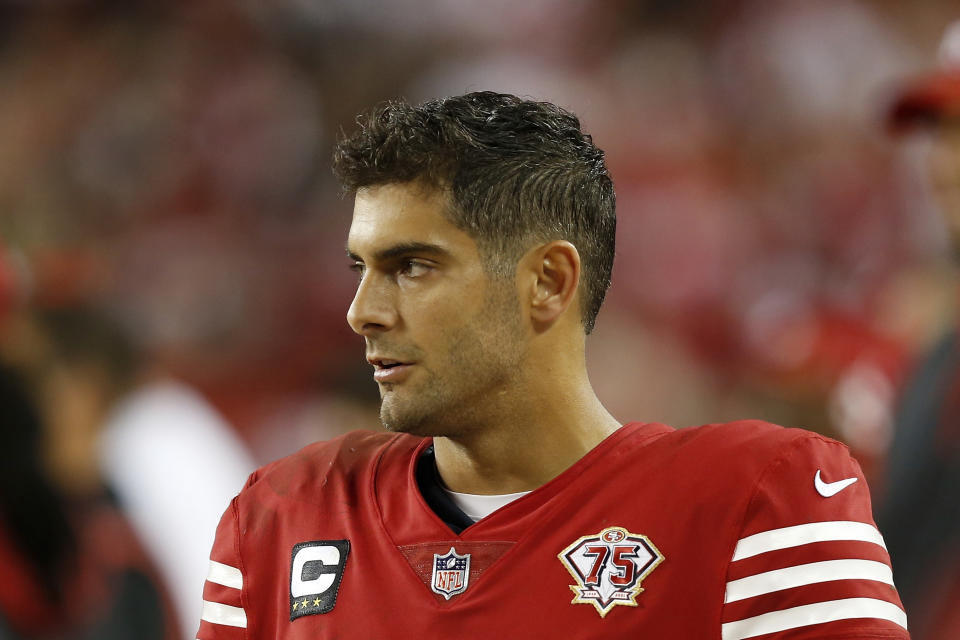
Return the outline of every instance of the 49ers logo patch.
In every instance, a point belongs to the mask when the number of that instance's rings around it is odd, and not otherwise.
[[[578,584],[569,585],[575,596],[571,603],[592,604],[602,618],[616,605],[637,606],[636,596],[643,591],[641,583],[665,558],[646,536],[632,533],[621,527],[609,527],[594,535],[581,537],[557,556]]]

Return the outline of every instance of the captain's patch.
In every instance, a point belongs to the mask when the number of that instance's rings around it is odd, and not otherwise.
[[[350,547],[349,540],[323,540],[296,544],[292,551],[290,589],[290,617],[291,621],[302,616],[328,613],[334,608]]]
[[[621,527],[609,527],[596,534],[582,537],[563,550],[558,557],[577,583],[569,586],[575,595],[572,603],[592,604],[602,618],[616,605],[637,606],[636,597],[642,592],[641,583],[665,558],[646,536],[632,533]]]

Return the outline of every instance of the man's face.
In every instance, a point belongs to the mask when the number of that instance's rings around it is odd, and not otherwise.
[[[934,137],[929,158],[929,172],[931,184],[937,204],[941,211],[956,256],[960,259],[960,122],[941,125]]]
[[[483,422],[497,410],[499,391],[509,389],[515,381],[523,353],[524,336],[516,287],[512,278],[497,281],[487,276],[476,242],[443,215],[448,196],[413,183],[385,185],[361,189],[357,194],[347,249],[361,280],[347,316],[351,328],[365,338],[367,360],[372,363],[382,399],[381,418],[386,429],[422,435],[453,436]]]

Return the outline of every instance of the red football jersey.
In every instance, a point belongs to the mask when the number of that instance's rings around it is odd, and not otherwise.
[[[414,477],[417,458],[431,442],[406,435],[358,433],[311,446],[255,472],[222,517],[212,553],[199,640],[286,639],[296,640],[464,638],[665,638],[736,640],[743,638],[908,638],[905,615],[893,584],[888,554],[872,519],[869,492],[860,469],[843,444],[809,432],[751,421],[678,430],[659,424],[627,424],[550,482],[455,534],[427,507]]]

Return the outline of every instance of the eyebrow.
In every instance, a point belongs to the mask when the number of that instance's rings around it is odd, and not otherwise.
[[[375,261],[382,262],[412,254],[431,254],[437,256],[449,256],[450,252],[441,246],[429,243],[415,242],[409,242],[405,243],[400,243],[374,252],[373,257]],[[362,258],[347,247],[346,252],[348,257],[354,261],[365,262]]]

